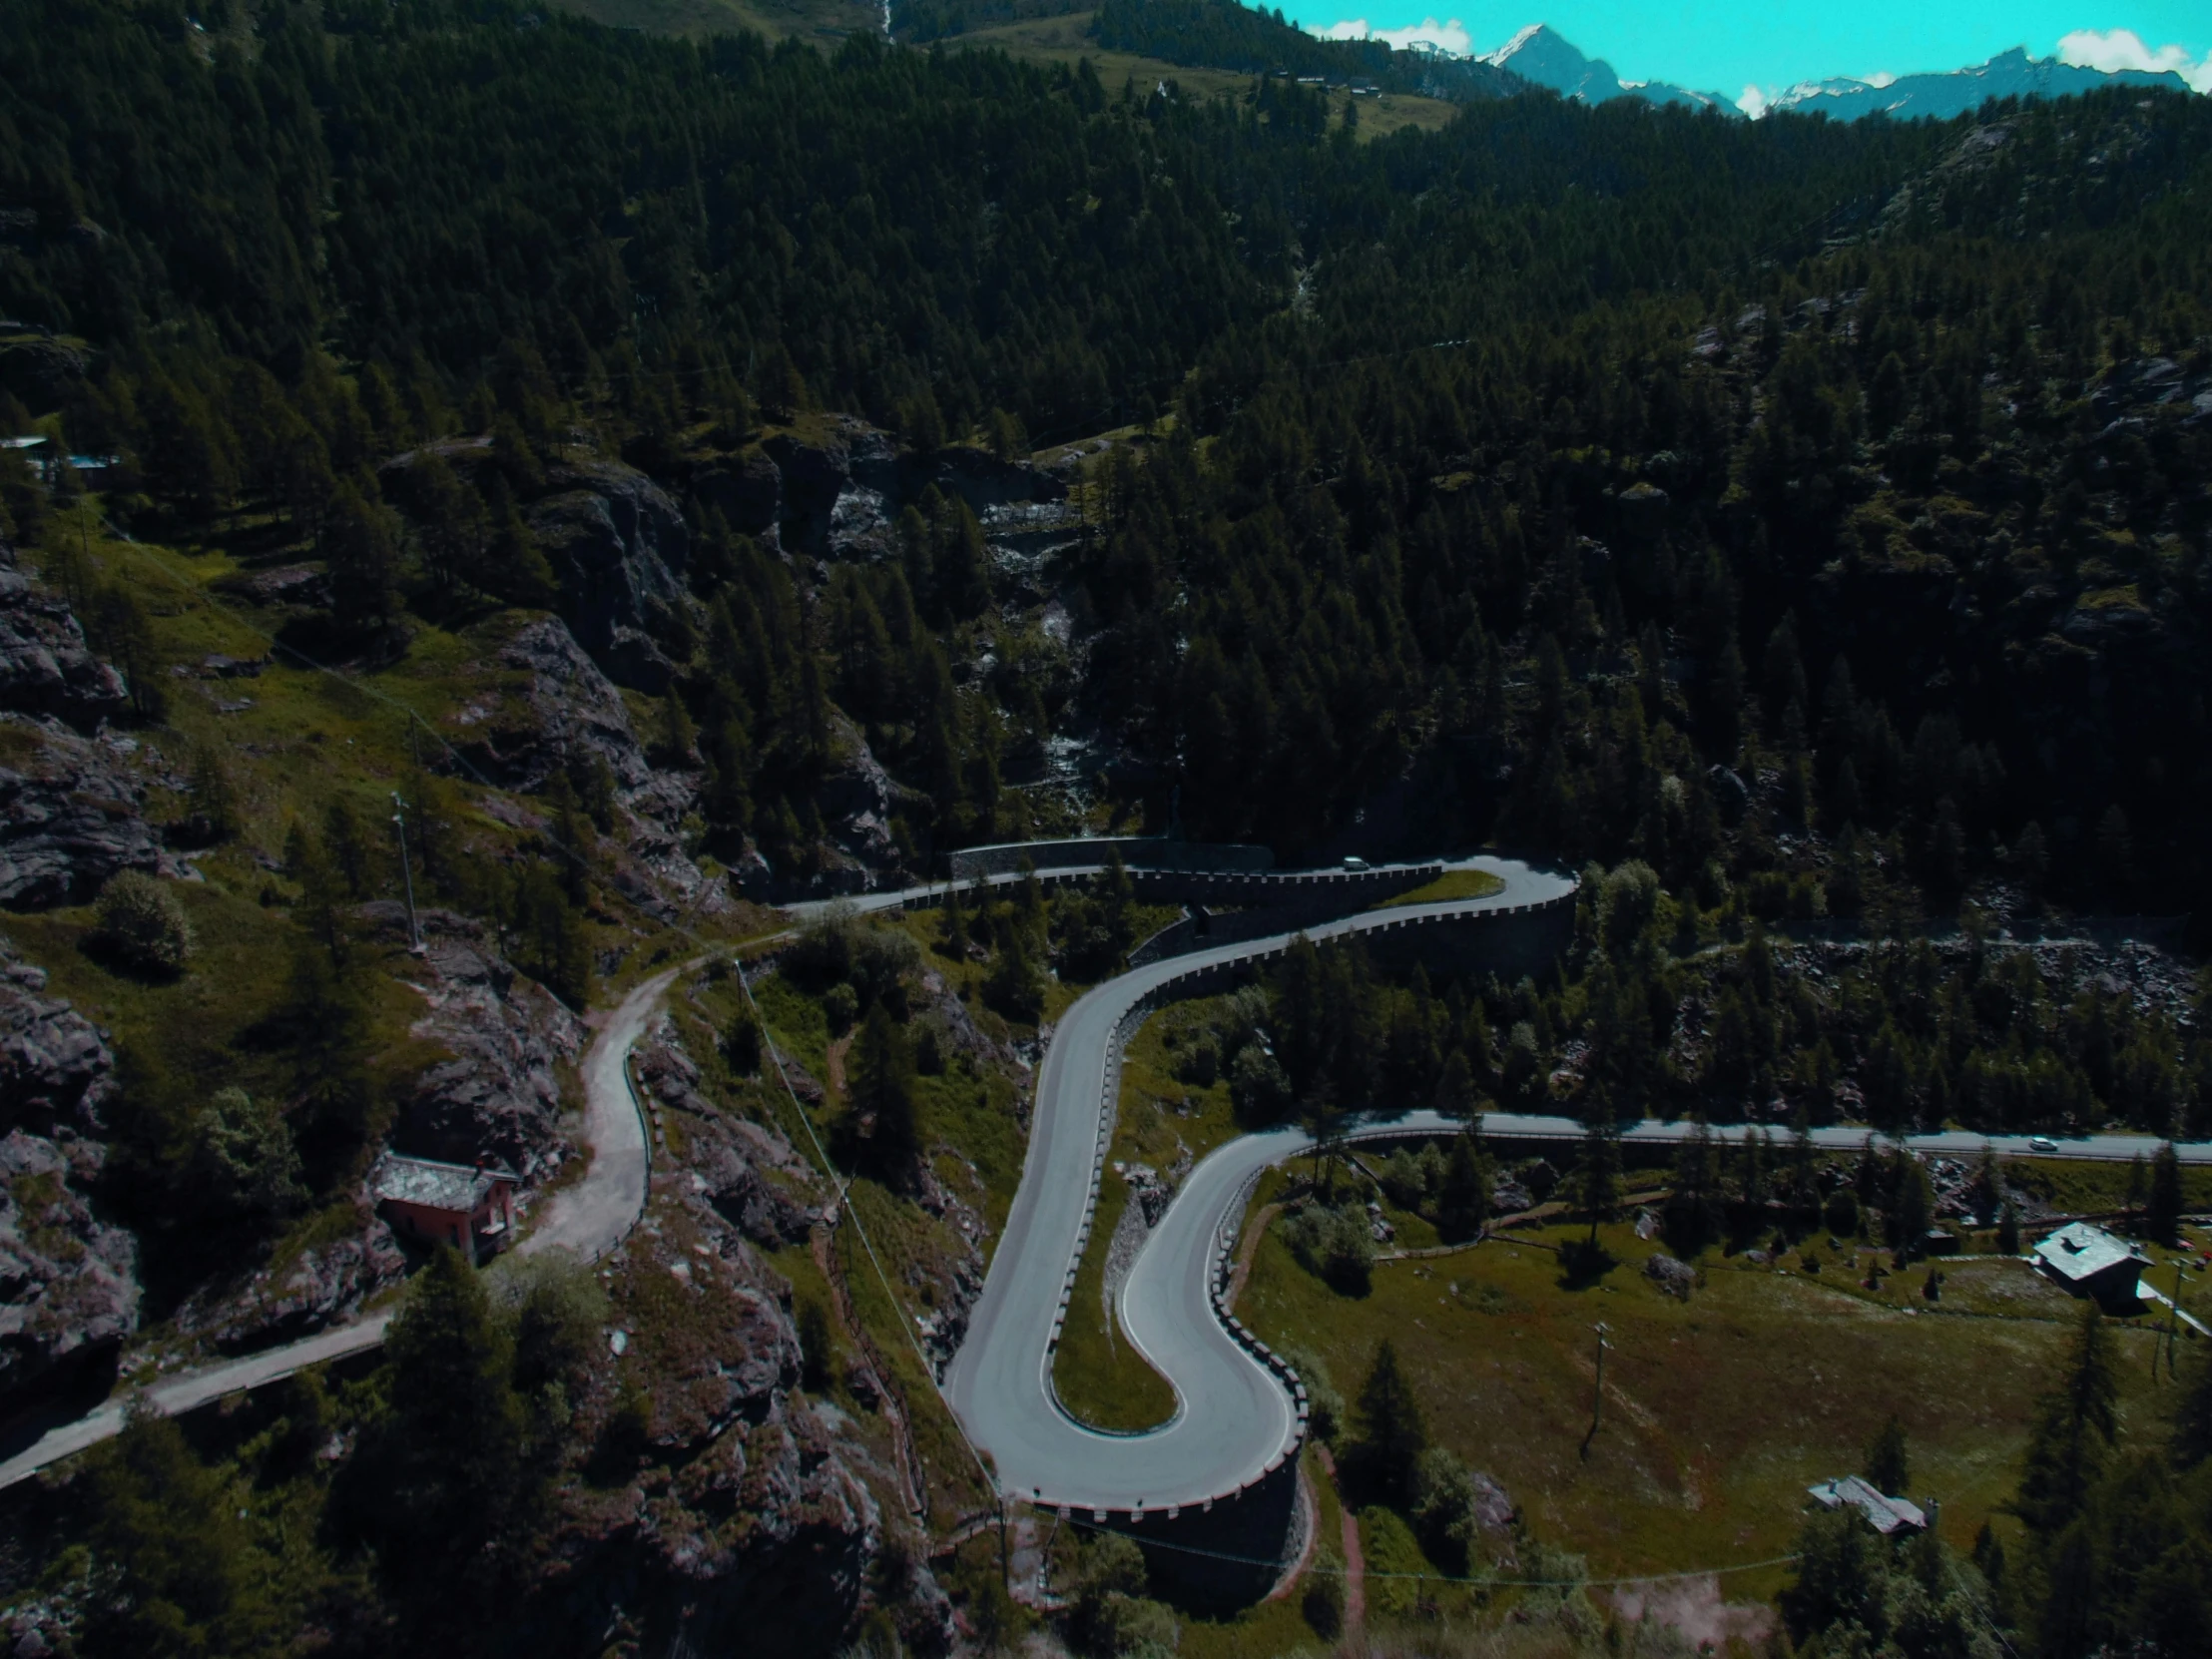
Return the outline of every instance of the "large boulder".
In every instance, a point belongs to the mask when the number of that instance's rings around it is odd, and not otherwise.
[[[646,474],[617,462],[596,461],[557,469],[549,480],[555,492],[531,503],[527,515],[560,589],[559,609],[580,644],[616,683],[656,695],[666,692],[675,668],[652,637],[654,623],[684,599],[681,575],[690,562],[689,532],[677,504]]]
[[[123,868],[156,869],[164,862],[158,835],[141,814],[139,787],[111,748],[78,735],[56,719],[0,711],[0,751],[10,762],[0,766],[0,905],[20,909],[39,909],[89,900],[113,873]]]
[[[17,569],[13,546],[0,539],[0,708],[27,714],[55,716],[84,731],[95,731],[102,720],[120,713],[128,703],[127,689],[118,671],[91,652],[78,619],[63,599],[35,593],[28,578]]]
[[[357,1232],[304,1250],[279,1266],[255,1272],[243,1290],[205,1304],[190,1304],[178,1315],[178,1328],[202,1334],[219,1351],[234,1354],[256,1352],[282,1342],[292,1341],[353,1317],[371,1295],[405,1278],[407,1260],[387,1228],[364,1208],[357,1217]]]

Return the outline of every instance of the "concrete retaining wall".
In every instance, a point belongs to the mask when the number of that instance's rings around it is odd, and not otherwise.
[[[998,844],[961,849],[948,854],[952,879],[965,882],[979,874],[1006,874],[1018,871],[1026,858],[1035,869],[1104,864],[1115,850],[1129,867],[1188,870],[1265,870],[1273,867],[1273,849],[1260,845],[1201,843],[1154,837],[1095,837]]]

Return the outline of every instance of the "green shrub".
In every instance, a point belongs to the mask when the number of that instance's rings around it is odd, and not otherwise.
[[[126,965],[143,972],[171,976],[183,972],[194,951],[194,932],[175,893],[166,883],[137,870],[123,870],[112,876],[101,892],[96,909],[95,936],[102,947]]]

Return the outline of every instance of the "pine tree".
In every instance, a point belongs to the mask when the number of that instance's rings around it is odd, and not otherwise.
[[[2032,1530],[2054,1538],[2081,1510],[2115,1440],[2117,1429],[2117,1383],[2109,1334],[2095,1302],[2085,1301],[2059,1382],[2043,1398],[2030,1434],[2015,1510]]]
[[[482,1542],[504,1527],[520,1494],[523,1418],[511,1382],[511,1341],[462,1252],[447,1244],[436,1250],[388,1332],[385,1349],[389,1413],[362,1454],[374,1496],[375,1529],[389,1565],[404,1563],[443,1576],[453,1562],[472,1563]]]
[[[2178,1248],[2180,1243],[2179,1225],[2184,1203],[2182,1173],[2175,1148],[2170,1141],[2160,1144],[2152,1162],[2144,1226],[2147,1234],[2153,1241],[2169,1249]]]
[[[1410,1497],[1415,1464],[1428,1441],[1424,1420],[1408,1379],[1404,1375],[1393,1344],[1386,1337],[1380,1345],[1357,1401],[1362,1455],[1367,1471],[1393,1501],[1404,1502]]]
[[[850,1052],[847,1110],[854,1125],[847,1144],[879,1170],[903,1175],[919,1150],[919,1129],[916,1108],[912,1057],[902,1029],[879,1001],[871,1006]]]
[[[1458,1243],[1478,1236],[1488,1217],[1491,1201],[1491,1188],[1488,1168],[1471,1132],[1453,1137],[1438,1195],[1438,1232],[1447,1243]]]
[[[1906,1432],[1900,1419],[1893,1413],[1866,1449],[1862,1471],[1863,1476],[1880,1491],[1889,1495],[1904,1495],[1910,1490],[1910,1473]]]

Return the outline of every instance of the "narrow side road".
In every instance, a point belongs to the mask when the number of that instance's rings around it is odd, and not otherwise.
[[[566,1248],[588,1263],[598,1261],[620,1244],[645,1210],[649,1164],[644,1119],[627,1077],[627,1058],[682,968],[672,968],[633,989],[603,1020],[580,1068],[585,1092],[584,1135],[594,1156],[582,1180],[555,1194],[537,1228],[517,1248],[522,1255]],[[56,1426],[0,1465],[0,1489],[119,1433],[133,1399],[165,1414],[177,1415],[232,1393],[264,1385],[310,1367],[379,1348],[396,1310],[387,1307],[348,1325],[328,1329],[294,1343],[176,1376],[140,1390],[124,1389],[83,1416]]]

